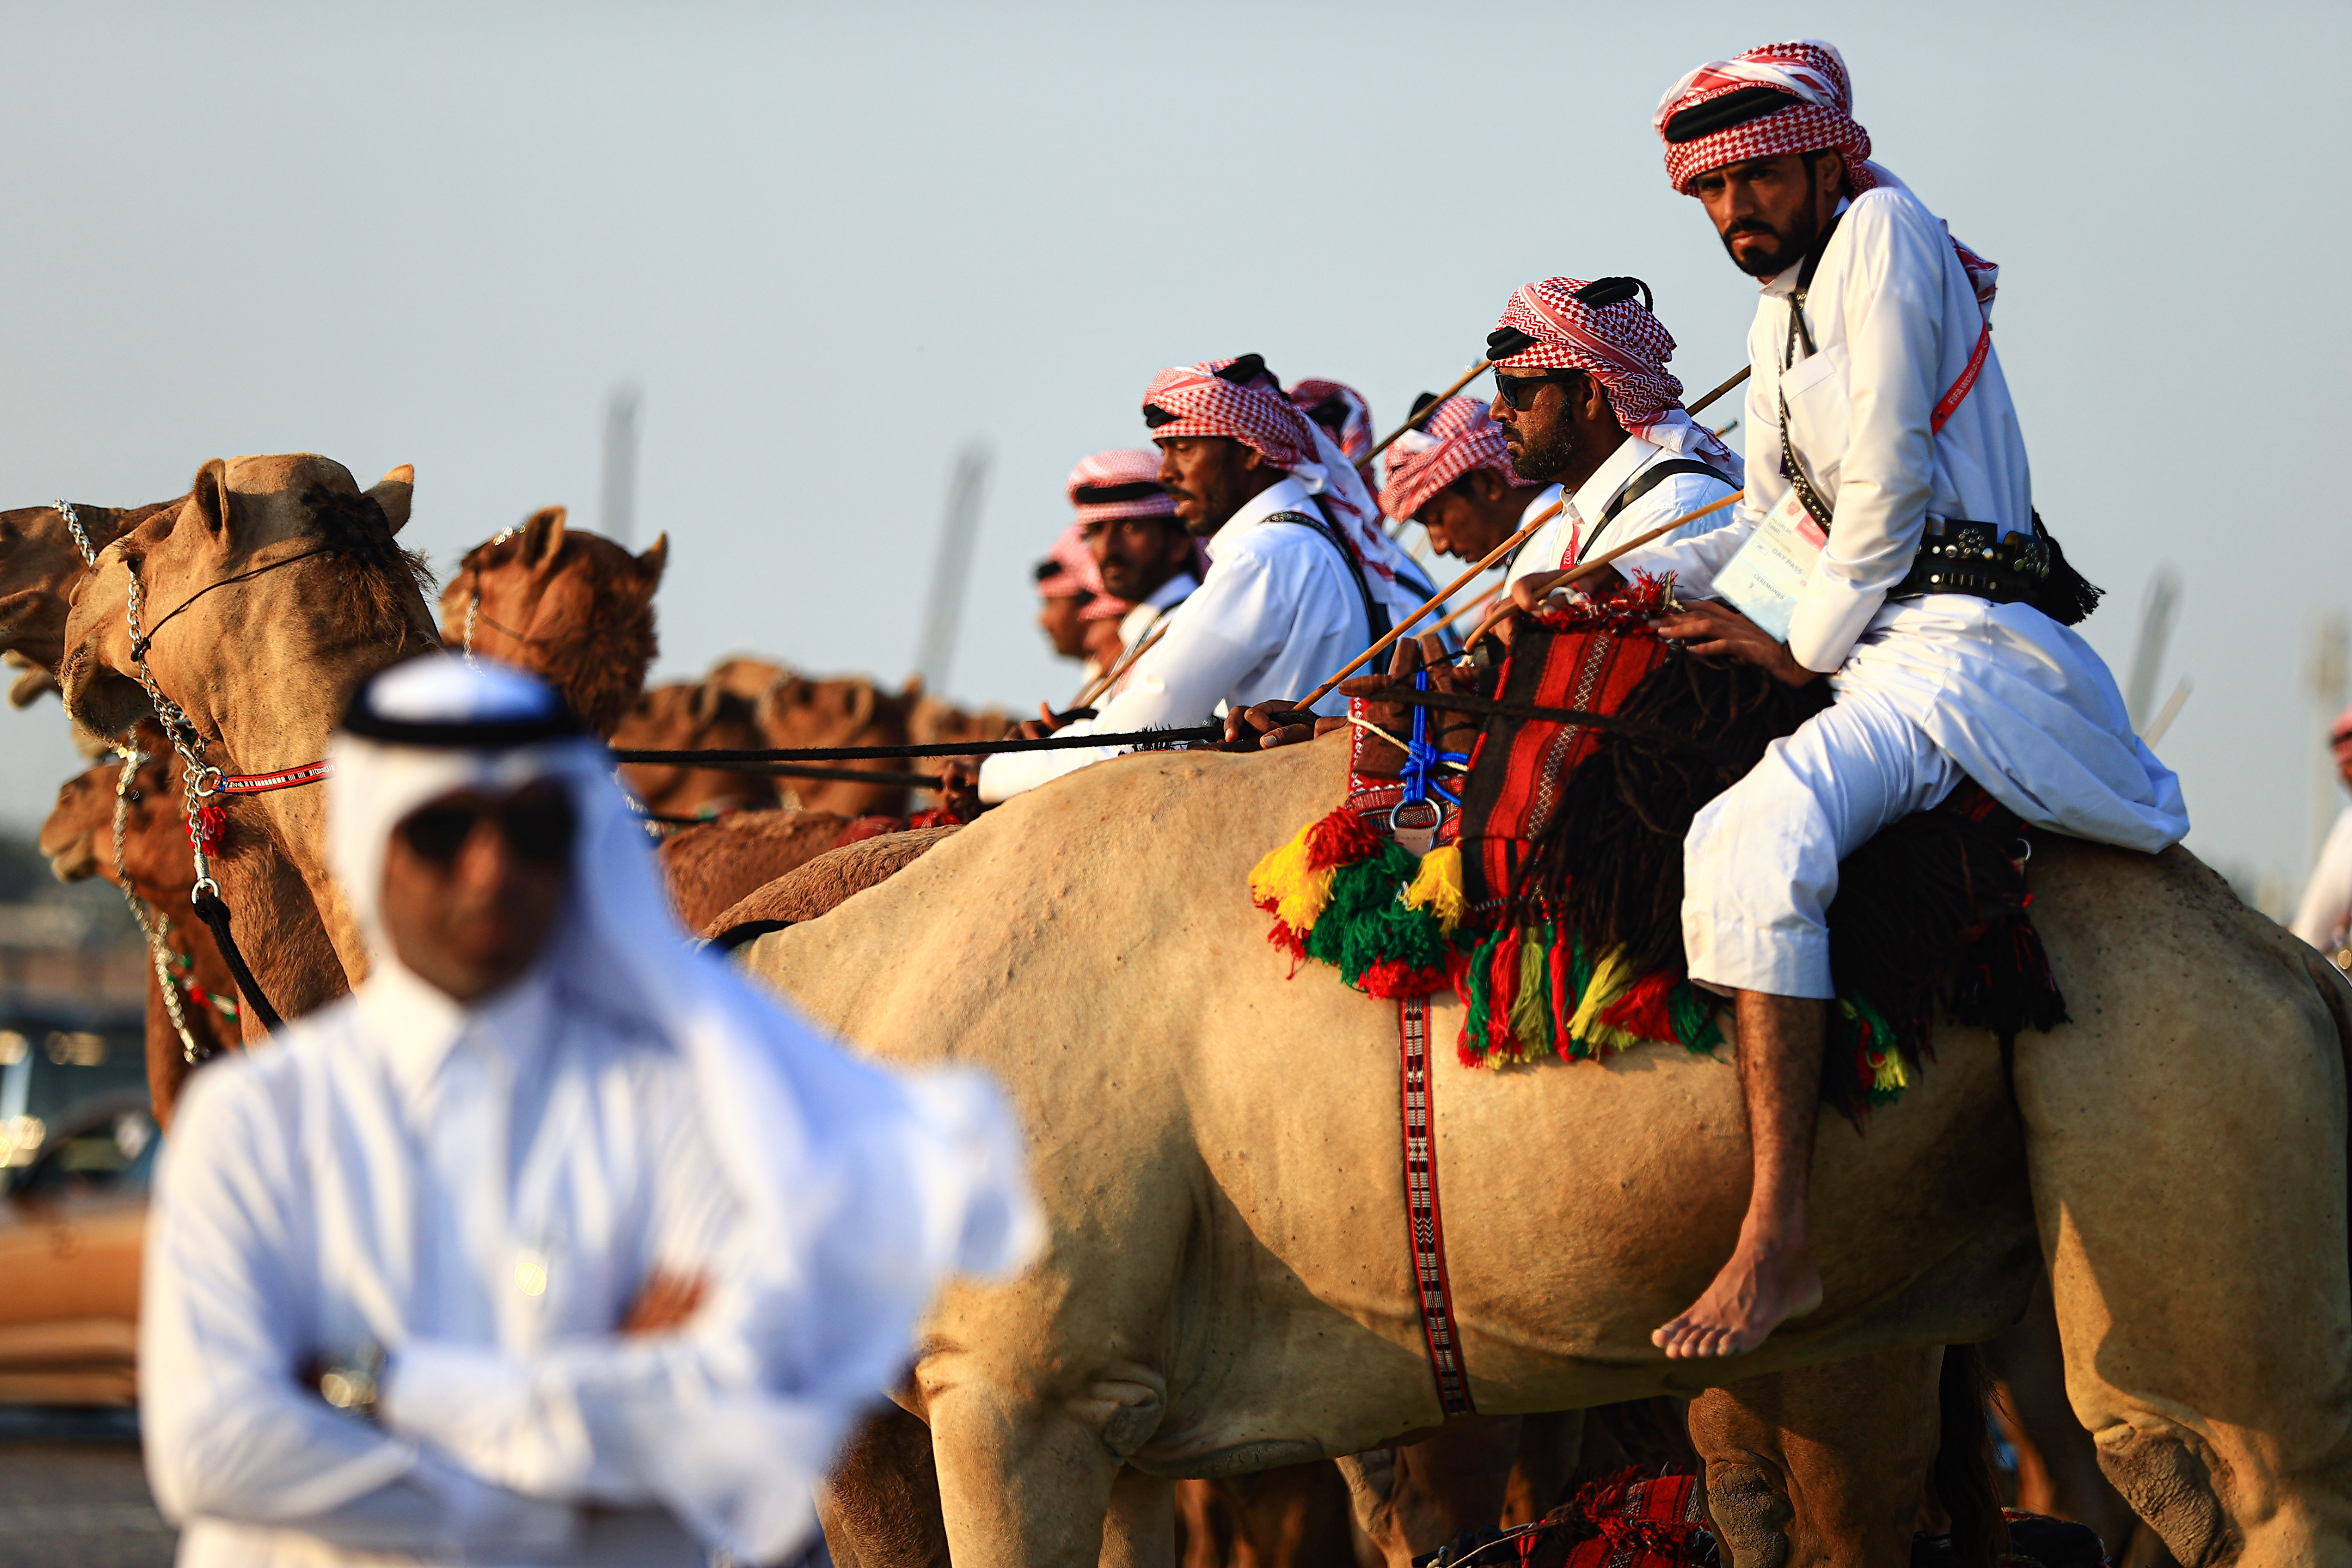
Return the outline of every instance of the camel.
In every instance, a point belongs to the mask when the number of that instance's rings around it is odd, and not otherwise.
[[[420,560],[400,550],[394,536],[409,517],[414,471],[404,464],[362,492],[341,465],[311,453],[214,459],[203,466],[183,504],[153,513],[111,543],[75,588],[58,675],[69,715],[90,731],[119,735],[153,710],[131,652],[125,611],[135,571],[152,677],[206,740],[205,762],[231,773],[252,773],[318,761],[352,687],[378,668],[437,644],[422,587],[429,579]],[[357,984],[368,973],[368,955],[354,918],[325,864],[321,790],[303,786],[230,801],[227,835],[213,864],[242,950],[270,1000],[289,1018],[310,1010]]]
[[[756,721],[755,700],[712,679],[667,684],[643,690],[608,738],[616,750],[718,750],[757,749],[768,744]],[[673,821],[689,821],[742,810],[772,811],[783,803],[775,779],[763,773],[726,769],[633,763],[622,764],[623,778],[650,813]]]
[[[668,550],[666,532],[639,555],[593,533],[565,528],[565,508],[551,506],[467,552],[440,597],[442,641],[541,676],[559,688],[576,713],[600,734],[609,736],[637,700],[656,648],[652,598],[664,573]]]
[[[712,821],[679,827],[662,842],[660,855],[665,883],[681,923],[690,931],[700,931],[748,895],[835,847],[853,820],[833,811],[751,811],[732,813]]]
[[[39,834],[38,846],[61,882],[100,877],[145,902],[150,921],[164,921],[160,935],[182,999],[181,1016],[200,1050],[209,1054],[244,1047],[234,979],[209,930],[190,910],[194,875],[182,814],[184,770],[156,725],[146,721],[134,728],[136,743],[143,757],[129,788],[117,795],[123,762],[119,758],[99,763],[66,784]],[[168,1131],[180,1088],[193,1069],[150,956],[146,1020],[146,1060],[151,1100],[158,1126]],[[119,864],[115,838],[118,807],[123,823]]]
[[[26,707],[53,684],[64,649],[69,597],[87,564],[62,514],[54,505],[0,510],[0,646],[26,673],[16,682],[10,697],[14,706]],[[76,505],[77,515],[94,550],[101,548],[175,502],[162,502],[124,509]]]
[[[1750,1169],[1730,1043],[1714,1058],[1653,1046],[1592,1064],[1474,1071],[1433,1052],[1441,1193],[1465,1363],[1481,1412],[1536,1412],[1738,1385],[1694,1426],[1718,1523],[1742,1563],[1786,1552],[1800,1448],[1819,1452],[1822,1410],[1864,1405],[1885,1419],[1844,1452],[1838,1489],[1797,1500],[1876,1564],[1907,1553],[1909,1523],[1883,1475],[1916,1488],[1934,1450],[1941,1346],[1986,1339],[2021,1316],[2039,1262],[2051,1275],[2074,1412],[2095,1437],[2102,1467],[2182,1563],[2333,1562],[2352,1556],[2352,1281],[2347,1268],[2346,1062],[2352,991],[2306,948],[2249,912],[2185,849],[2150,858],[2045,837],[2033,863],[2037,919],[2076,1022],[2016,1042],[2011,1076],[1990,1037],[1947,1029],[1925,1079],[1863,1126],[1824,1124],[1811,1204],[1827,1293],[1822,1310],[1727,1363],[1665,1362],[1645,1337],[1703,1283],[1736,1231]],[[883,1060],[961,1059],[996,1070],[1024,1110],[1053,1236],[1042,1262],[1013,1286],[953,1289],[935,1310],[904,1404],[929,1423],[947,1540],[960,1565],[1166,1561],[1173,1482],[1378,1448],[1441,1417],[1408,1270],[1396,1119],[1396,1012],[1315,971],[1288,978],[1243,889],[1254,860],[1342,797],[1347,748],[1336,739],[1256,755],[1148,753],[1095,766],[998,809],[822,917],[759,937],[741,950],[748,970]],[[1432,1037],[1451,1039],[1460,1008],[1433,1006]]]

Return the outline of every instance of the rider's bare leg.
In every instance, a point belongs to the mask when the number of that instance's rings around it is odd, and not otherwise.
[[[1737,994],[1738,1060],[1753,1152],[1754,1181],[1734,1254],[1693,1306],[1653,1333],[1653,1341],[1674,1358],[1734,1354],[1751,1349],[1784,1320],[1808,1313],[1819,1307],[1822,1289],[1806,1241],[1805,1200],[1818,1112],[1827,1004],[1819,1000],[1740,990]]]

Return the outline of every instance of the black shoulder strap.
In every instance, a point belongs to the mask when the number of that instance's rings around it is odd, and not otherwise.
[[[1384,606],[1374,598],[1361,566],[1346,544],[1322,518],[1300,511],[1286,510],[1271,514],[1265,521],[1270,523],[1292,523],[1310,528],[1335,550],[1357,588],[1369,627],[1368,647],[1386,636],[1393,625]]]
[[[1612,500],[1604,509],[1595,531],[1596,535],[1629,506],[1667,479],[1685,474],[1709,476],[1735,489],[1741,488],[1727,476],[1701,461],[1686,458],[1675,458],[1655,464],[1634,476]]]

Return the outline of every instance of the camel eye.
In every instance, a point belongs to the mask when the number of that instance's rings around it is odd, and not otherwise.
[[[126,800],[132,804],[138,804],[142,798],[142,793],[135,788],[126,793]]]

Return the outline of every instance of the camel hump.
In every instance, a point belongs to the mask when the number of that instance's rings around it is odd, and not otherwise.
[[[701,934],[716,941],[737,927],[757,923],[799,923],[825,914],[855,894],[883,882],[960,829],[961,825],[950,824],[866,838],[827,852],[746,896],[707,924]]]

